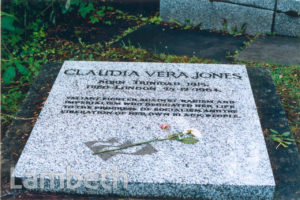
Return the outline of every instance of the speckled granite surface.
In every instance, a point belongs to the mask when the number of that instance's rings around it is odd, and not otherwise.
[[[275,22],[275,28],[274,32],[277,34],[294,36],[295,37],[300,36],[300,0],[278,0],[277,7],[278,13],[276,13]],[[285,13],[290,11],[289,15],[285,14]],[[295,15],[298,14],[298,17]],[[286,12],[284,13],[281,12]]]
[[[166,22],[170,22],[170,19],[174,19],[183,24],[190,22],[195,25],[201,24],[202,29],[217,30],[225,30],[229,32],[235,29],[239,31],[242,27],[246,28],[245,33],[252,35],[260,33],[268,33],[272,32],[279,35],[298,37],[300,34],[300,0],[263,0],[265,1],[257,0],[160,0],[160,17]]]
[[[289,131],[287,120],[284,111],[281,106],[279,97],[276,92],[270,73],[266,68],[251,67],[247,67],[247,69],[260,118],[261,125],[264,131],[271,128],[281,131]],[[300,189],[300,159],[297,147],[291,144],[288,148],[281,148],[277,150],[274,148],[278,145],[271,140],[264,134],[276,184],[274,199],[278,200],[285,199],[299,199]],[[34,124],[28,120],[14,120],[11,126],[2,139],[2,153],[3,157],[2,162],[2,187],[8,184],[10,176],[9,171],[9,167],[15,165],[27,139]],[[61,67],[60,63],[49,63],[44,65],[40,73],[31,88],[18,113],[18,117],[34,117],[35,113],[39,113],[45,99],[47,98],[48,94]],[[94,200],[99,199],[99,196],[88,195],[67,195],[48,193],[34,192],[18,190],[16,191],[6,191],[2,189],[2,198],[11,200],[16,199],[50,199],[56,197],[59,199],[78,200],[89,199]],[[102,195],[100,199],[120,199],[111,195],[107,197]]]
[[[200,23],[202,25],[200,27],[204,29],[215,30],[225,30],[229,32],[235,29],[239,31],[243,28],[246,28],[245,33],[252,35],[259,33],[267,33],[271,32],[272,20],[274,11],[266,9],[258,9],[254,7],[244,6],[229,3],[225,1],[195,0],[160,0],[160,16],[165,22],[169,22],[171,18],[177,20],[184,25],[189,20],[195,25]],[[268,1],[259,1],[262,2],[270,2]]]
[[[247,6],[251,6],[255,7],[268,9],[273,10],[275,5],[275,0],[263,0],[265,1],[257,0],[225,0],[225,2],[229,2],[230,4],[230,2],[239,4]]]
[[[24,177],[25,173],[32,172],[39,174],[43,172],[65,173],[68,165],[73,172],[83,177],[90,172],[99,173],[104,169],[111,174],[113,169],[120,174],[125,173],[128,179],[128,189],[118,187],[110,190],[99,187],[95,190],[88,189],[82,186],[75,190],[49,189],[44,189],[50,191],[61,191],[94,194],[114,194],[128,196],[168,197],[189,198],[227,198],[237,196],[241,198],[272,198],[275,185],[266,148],[245,66],[215,65],[197,65],[146,63],[117,63],[103,62],[99,67],[96,63],[78,62],[67,62],[61,70],[23,152],[15,171],[15,177]],[[87,114],[88,106],[77,108],[86,114],[71,114],[66,111],[71,109],[66,101],[79,96],[84,97],[99,97],[104,104],[116,104],[118,100],[107,101],[102,98],[128,98],[174,99],[231,100],[237,102],[232,105],[237,112],[237,118],[223,117],[208,117],[204,108],[201,112],[206,116],[191,117],[157,116],[160,112],[156,112],[155,117],[148,112],[141,116],[131,115],[127,112],[120,114],[116,110],[108,115],[101,112]],[[173,130],[181,130],[192,127],[197,128],[202,132],[203,137],[199,143],[192,145],[184,145],[175,141],[168,141],[152,144],[150,149],[138,147],[105,158],[92,155],[93,151],[102,145],[112,145],[109,141],[113,138],[118,141],[113,145],[121,145],[127,142],[135,142],[165,135],[159,128],[161,122],[171,123]],[[180,82],[180,86],[175,86],[176,91],[191,82],[201,82],[200,86],[190,87],[189,91],[175,93],[157,85],[155,91],[143,90],[122,90],[114,88],[114,84],[102,82],[106,80],[127,81],[125,85],[132,85],[136,79],[147,81],[165,81],[174,83]],[[113,76],[98,76],[100,68],[105,75],[105,70],[118,69],[123,72],[108,72]],[[94,89],[96,84],[107,86],[111,89]],[[152,73],[158,71],[165,71],[174,72],[167,78],[167,73]],[[192,79],[198,71],[201,75],[196,81]],[[214,102],[214,106],[225,106],[224,101],[221,105]],[[204,88],[212,92],[199,92]],[[197,92],[191,91],[192,88],[198,88]],[[117,76],[121,74],[127,76]],[[89,85],[89,89],[84,89]]]

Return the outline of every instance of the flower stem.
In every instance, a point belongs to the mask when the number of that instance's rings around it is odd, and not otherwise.
[[[115,148],[109,149],[104,150],[96,152],[92,155],[94,155],[110,152],[120,150],[129,148],[135,146],[143,145],[144,144],[148,144],[154,142],[161,141],[170,140],[170,139],[168,136],[167,138],[163,138],[159,139],[159,138],[154,139],[142,142],[135,143],[128,145]]]

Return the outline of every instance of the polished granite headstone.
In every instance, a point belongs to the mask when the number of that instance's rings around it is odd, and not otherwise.
[[[112,194],[124,196],[133,196],[222,199],[223,198],[272,199],[275,188],[275,183],[248,76],[245,66],[235,65],[175,64],[159,63],[86,62],[65,62],[54,84],[16,167],[14,176],[23,179],[23,184],[32,189],[43,191],[67,192],[85,194]],[[92,154],[102,149],[167,136],[159,127],[161,123],[169,123],[173,131],[182,131],[189,128],[196,128],[202,133],[202,137],[198,143],[192,145],[171,141],[159,142],[116,152],[97,155]],[[53,185],[50,180],[54,173],[56,178]],[[38,176],[36,187],[32,176]]]

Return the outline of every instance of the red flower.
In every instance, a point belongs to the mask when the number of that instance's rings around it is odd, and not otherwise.
[[[161,124],[160,128],[163,130],[169,129],[170,127],[170,125],[168,124]]]

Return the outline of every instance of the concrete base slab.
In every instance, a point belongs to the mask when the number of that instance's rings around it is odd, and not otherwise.
[[[262,37],[257,39],[248,47],[244,50],[237,56],[237,60],[242,61],[256,62],[275,63],[283,65],[300,65],[300,39],[298,38],[277,37],[273,36],[274,37]]]
[[[130,34],[124,38],[118,43],[113,46],[121,46],[124,44],[128,45],[129,43],[137,47],[145,49],[148,51],[156,53],[162,53],[181,56],[188,56],[190,57],[195,56],[200,58],[204,58],[211,59],[225,63],[231,62],[233,60],[228,56],[234,54],[235,50],[240,49],[248,39],[242,36],[235,37],[230,35],[226,35],[218,33],[213,33],[206,31],[180,30],[171,29],[168,27],[152,25],[145,25],[136,31]]]

